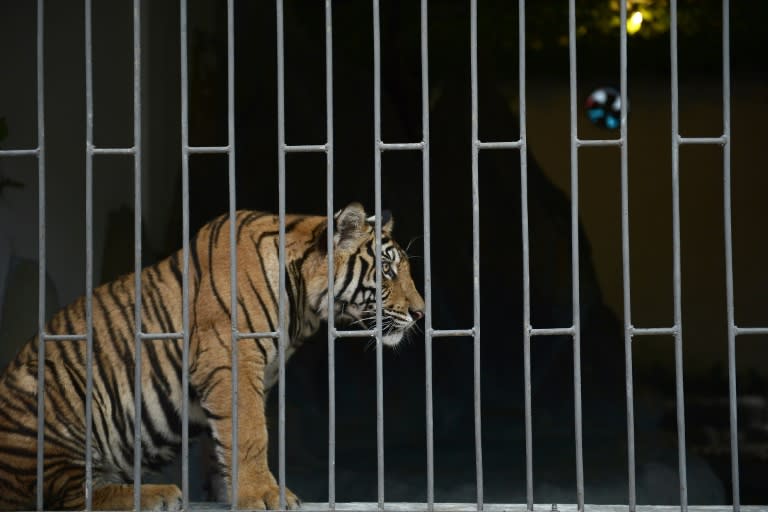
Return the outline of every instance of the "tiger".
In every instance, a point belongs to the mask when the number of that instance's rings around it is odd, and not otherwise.
[[[230,291],[230,215],[224,215],[203,226],[189,243],[188,310],[189,325],[189,435],[207,432],[213,440],[216,461],[230,501],[243,509],[276,509],[280,506],[279,487],[266,462],[268,438],[264,407],[268,390],[277,382],[279,373],[278,338],[239,339],[237,385],[239,414],[237,496],[232,497],[232,326]],[[45,509],[60,510],[84,509],[85,447],[86,344],[82,341],[49,339],[45,342],[44,453],[43,482],[36,482],[38,335],[27,342],[0,377],[0,510],[34,509],[37,486],[41,484]],[[135,275],[129,274],[92,290],[93,387],[92,405],[92,507],[98,510],[133,510]],[[325,216],[285,215],[285,355],[286,359],[328,319],[328,220]],[[238,332],[265,334],[279,329],[279,215],[239,209],[234,216],[236,259],[236,320]],[[182,339],[144,339],[141,354],[141,473],[150,473],[176,458],[182,444]],[[360,203],[351,203],[333,215],[333,306],[335,323],[373,328],[376,309],[375,218],[368,216]],[[414,283],[406,252],[392,237],[393,218],[385,211],[381,219],[381,343],[396,346],[424,315],[425,303]],[[142,333],[181,333],[183,328],[183,249],[140,271]],[[83,296],[53,315],[46,327],[46,334],[74,334],[87,332],[86,303]],[[175,484],[142,484],[139,490],[142,510],[179,510],[182,492]],[[285,489],[286,508],[301,507],[297,495]]]

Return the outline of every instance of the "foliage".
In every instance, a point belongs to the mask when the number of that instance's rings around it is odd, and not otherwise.
[[[530,3],[526,15],[528,21],[533,25],[529,31],[531,47],[535,49],[554,44],[567,46],[567,6],[561,3],[545,2]],[[576,2],[577,37],[585,39],[601,39],[607,36],[616,38],[620,21],[620,0],[587,0]],[[678,30],[681,36],[693,36],[712,31],[720,32],[722,17],[722,5],[720,1],[712,0],[683,0],[678,3]],[[643,22],[636,36],[646,39],[653,39],[665,35],[670,30],[670,0],[627,0],[627,18],[637,11],[642,14]]]

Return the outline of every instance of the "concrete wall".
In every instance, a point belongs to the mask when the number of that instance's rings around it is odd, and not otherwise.
[[[45,140],[47,269],[60,306],[83,294],[85,287],[85,80],[84,17],[82,4],[67,2],[45,2]],[[143,213],[148,222],[145,235],[151,244],[161,245],[167,230],[170,202],[179,173],[178,43],[166,42],[168,23],[178,19],[177,11],[166,1],[145,4],[142,38],[143,78]],[[133,143],[133,54],[131,2],[94,1],[93,16],[94,142],[97,147],[130,147]],[[36,74],[36,11],[34,2],[4,2],[0,8],[2,27],[0,31],[0,68],[4,79],[0,80],[0,116],[6,119],[10,135],[2,144],[2,148],[29,148],[37,145]],[[7,189],[0,200],[0,239],[4,245],[0,273],[8,273],[11,259],[37,262],[38,217],[37,162],[34,157],[0,158],[0,175],[25,184],[23,189]],[[103,260],[109,223],[125,221],[110,214],[133,206],[133,160],[124,156],[97,156],[94,161],[93,245],[95,281],[97,285],[106,271]],[[37,330],[36,314],[32,309],[24,322],[33,332]],[[130,251],[120,258],[132,262],[132,242],[117,245]],[[132,233],[129,223],[122,222],[120,236]],[[36,282],[28,285],[36,290]]]
[[[673,322],[672,266],[671,112],[668,80],[632,77],[630,69],[629,188],[632,312],[635,327],[670,326]],[[699,373],[726,362],[726,319],[724,261],[722,150],[718,147],[687,146],[680,152],[682,298],[686,372]],[[762,235],[768,214],[765,198],[768,182],[762,148],[768,129],[763,121],[768,118],[768,84],[759,77],[735,76],[732,88],[732,195],[736,324],[742,326],[765,326],[768,305],[768,239]],[[590,241],[597,275],[605,300],[619,319],[623,317],[621,253],[620,156],[618,149],[590,148],[580,149],[580,217]],[[570,195],[569,101],[566,77],[559,81],[537,81],[528,84],[529,144],[545,173],[560,188]],[[722,95],[720,81],[690,77],[680,83],[680,127],[684,137],[719,136],[722,132]],[[670,367],[674,364],[671,338],[641,338],[635,345],[636,364]],[[739,337],[739,369],[752,369],[767,374],[768,346],[761,337]],[[598,129],[580,117],[580,138],[614,138],[619,134]],[[584,99],[590,90],[582,87],[579,96]]]

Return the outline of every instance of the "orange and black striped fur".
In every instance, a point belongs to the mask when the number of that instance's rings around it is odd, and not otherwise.
[[[98,509],[133,509],[134,384],[134,278],[132,274],[96,288],[93,295],[93,506]],[[219,465],[229,494],[231,458],[231,350],[229,218],[224,216],[205,225],[191,243],[189,289],[190,348],[189,361],[190,431],[211,432]],[[81,341],[47,341],[45,354],[44,493],[46,509],[83,509],[84,503],[86,344]],[[38,338],[28,342],[0,377],[0,510],[34,509],[36,493],[36,467]],[[276,339],[240,340],[239,349],[238,507],[257,509],[279,507],[279,488],[267,464],[267,434],[264,409],[265,393],[276,382],[278,371]],[[287,357],[328,317],[326,217],[290,215],[286,216]],[[147,472],[173,459],[181,448],[182,340],[147,340],[142,344],[142,466]],[[278,216],[239,210],[236,219],[238,329],[242,332],[262,332],[278,330]],[[356,202],[334,215],[335,321],[368,324],[375,315],[375,240],[373,222]],[[423,314],[424,302],[413,284],[406,255],[391,237],[392,219],[382,218],[382,289],[384,344],[395,345]],[[182,332],[182,255],[181,251],[141,272],[141,304],[143,332]],[[47,333],[70,334],[86,332],[85,300],[81,298],[59,312],[47,324]],[[180,490],[174,485],[142,485],[142,509],[178,509]],[[298,498],[287,490],[287,507],[298,507]]]

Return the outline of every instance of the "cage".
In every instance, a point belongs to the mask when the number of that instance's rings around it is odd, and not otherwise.
[[[768,184],[759,153],[767,111],[765,71],[760,67],[765,6],[732,10],[730,3],[661,1],[528,3],[492,1],[250,2],[187,0],[176,3],[92,0],[78,2],[1,3],[0,116],[0,350],[5,364],[28,337],[41,332],[40,361],[49,345],[79,345],[85,369],[84,509],[93,509],[94,350],[93,289],[183,248],[180,329],[148,333],[135,321],[131,338],[136,356],[164,343],[181,343],[181,439],[175,463],[158,476],[141,474],[142,437],[132,435],[132,482],[176,482],[184,509],[238,507],[216,496],[207,443],[192,441],[189,430],[190,244],[195,232],[213,217],[247,207],[277,213],[279,221],[280,324],[268,332],[244,332],[232,314],[232,346],[257,338],[277,340],[280,377],[266,405],[270,466],[280,486],[279,508],[286,508],[286,485],[304,499],[305,510],[516,510],[759,509],[766,504],[766,326],[768,244],[759,234],[766,212],[762,194]],[[287,363],[285,239],[286,213],[333,214],[355,199],[368,205],[380,246],[383,210],[390,209],[426,304],[421,332],[391,351],[382,342],[382,258],[376,253],[378,317],[369,330],[347,330],[332,320]],[[86,331],[53,334],[45,330],[52,313],[83,295]],[[38,367],[35,479],[44,481],[44,365]],[[150,368],[126,362],[131,369],[133,425],[142,425],[141,378]],[[237,396],[238,350],[233,349],[231,394]],[[226,301],[238,312],[234,269]],[[43,485],[36,486],[36,509],[45,510]],[[133,319],[143,317],[140,297],[131,304]]]

